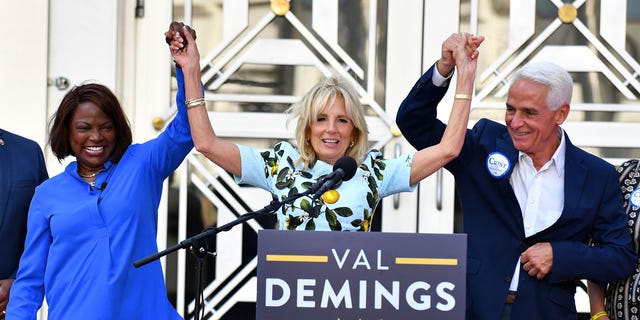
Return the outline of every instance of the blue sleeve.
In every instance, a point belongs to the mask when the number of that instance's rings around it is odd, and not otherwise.
[[[20,261],[17,277],[11,288],[11,293],[6,316],[7,319],[36,319],[37,311],[41,307],[44,295],[44,279],[49,247],[52,243],[48,221],[39,205],[38,197],[36,192],[31,204],[28,217],[28,229],[25,244],[25,249]]]
[[[270,174],[266,174],[269,167],[266,163],[261,153],[254,149],[242,145],[238,145],[240,154],[242,173],[242,177],[234,177],[237,184],[245,184],[257,187],[271,192],[272,179]],[[273,157],[273,150],[268,151],[264,151],[272,154],[268,157]]]
[[[29,160],[25,163],[30,163],[33,159],[29,156],[34,153],[37,163],[37,169],[33,170],[34,171],[29,170],[29,172],[34,172],[35,176],[34,187],[36,187],[48,178],[48,174],[44,158],[42,149],[40,147],[35,141],[27,140],[29,147],[28,153]],[[17,268],[9,276],[9,278],[15,279],[17,275]],[[31,199],[33,194],[32,192],[29,199]]]
[[[601,203],[591,231],[593,246],[574,241],[561,241],[552,243],[554,259],[551,276],[551,281],[560,281],[568,279],[588,279],[601,284],[622,280],[631,273],[637,258],[632,246],[632,238],[627,226],[628,217],[622,206],[620,188],[615,170],[611,168],[608,176],[596,179],[602,184]]]
[[[162,177],[167,177],[177,168],[187,155],[193,148],[193,142],[191,137],[190,128],[185,102],[184,76],[181,69],[177,67],[176,72],[176,77],[178,88],[176,95],[177,116],[170,122],[162,133],[158,136],[156,140],[151,162],[154,167],[160,172]]]
[[[413,185],[409,185],[412,160],[415,152],[400,156],[393,159],[384,159],[382,153],[377,150],[373,150],[370,152],[371,156],[371,163],[365,164],[371,168],[372,177],[377,180],[379,194],[381,198],[401,192],[409,192],[415,190],[417,184]],[[369,160],[368,157],[365,161]]]
[[[444,133],[445,126],[441,121],[437,120],[437,106],[446,93],[448,86],[440,87],[433,84],[432,77],[435,66],[432,66],[429,70],[420,77],[401,104],[396,117],[396,122],[407,141],[418,150],[437,144]]]

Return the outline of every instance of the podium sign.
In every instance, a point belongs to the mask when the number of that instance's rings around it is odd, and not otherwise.
[[[465,310],[467,238],[465,234],[429,234],[407,233],[260,230],[258,235],[257,300],[256,312],[258,320],[285,319],[363,319],[464,319]]]

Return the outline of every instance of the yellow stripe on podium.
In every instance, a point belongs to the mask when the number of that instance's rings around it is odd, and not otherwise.
[[[400,257],[396,257],[396,264],[411,265],[449,265],[454,266],[458,265],[458,259],[446,258],[414,258]]]
[[[305,262],[324,263],[328,263],[328,256],[301,255],[280,255],[266,254],[266,261],[273,262]]]

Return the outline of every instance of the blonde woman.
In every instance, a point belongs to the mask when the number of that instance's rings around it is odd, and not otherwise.
[[[216,135],[210,123],[202,94],[198,48],[190,32],[183,32],[185,39],[177,31],[170,31],[168,35],[173,58],[182,69],[185,77],[186,102],[192,135],[196,149],[212,161],[235,176],[237,183],[253,185],[270,192],[281,201],[290,195],[304,192],[318,181],[331,173],[336,162],[346,156],[353,158],[358,163],[353,178],[343,182],[333,191],[321,197],[304,196],[283,205],[277,213],[280,229],[302,230],[368,231],[375,207],[383,197],[400,192],[412,191],[418,182],[433,173],[458,155],[463,142],[468,120],[478,54],[477,48],[485,38],[464,34],[454,34],[447,42],[457,69],[457,91],[463,99],[455,99],[448,129],[440,143],[424,150],[404,155],[394,159],[384,159],[380,150],[368,150],[368,130],[364,115],[364,109],[352,84],[346,79],[339,76],[328,77],[309,90],[299,102],[291,106],[288,112],[290,119],[297,119],[295,144],[285,141],[279,142],[270,150],[261,151],[226,141]]]

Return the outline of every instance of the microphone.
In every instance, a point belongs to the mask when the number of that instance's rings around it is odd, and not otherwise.
[[[322,196],[322,194],[331,189],[343,181],[348,181],[354,176],[357,169],[357,165],[356,161],[352,157],[344,156],[336,161],[333,167],[333,172],[326,176],[311,187],[310,191],[313,193],[313,201]]]

